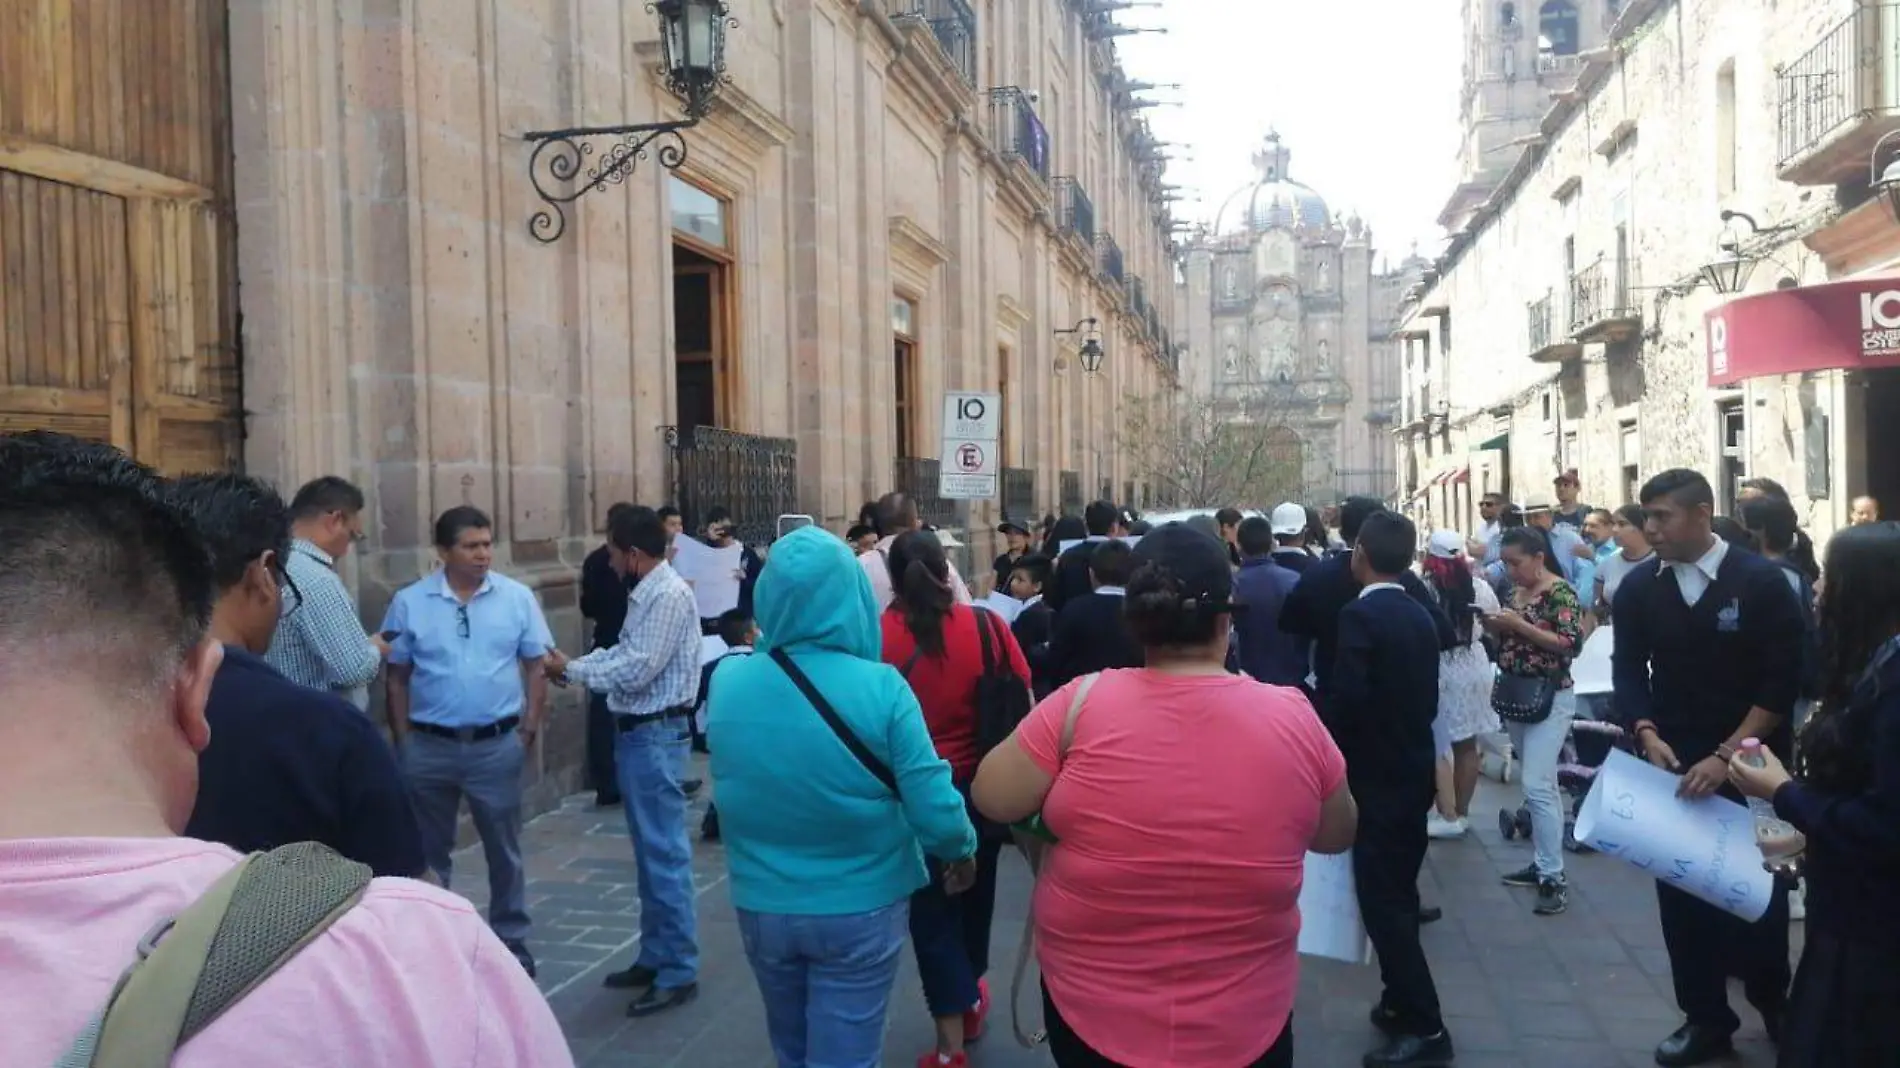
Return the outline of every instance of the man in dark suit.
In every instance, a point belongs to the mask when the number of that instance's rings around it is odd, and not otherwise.
[[[1320,713],[1325,714],[1324,702],[1335,660],[1339,615],[1360,593],[1361,583],[1353,575],[1350,551],[1330,555],[1309,567],[1281,608],[1280,629],[1314,641],[1313,669],[1321,702]],[[1408,566],[1392,580],[1428,611],[1443,649],[1455,648],[1458,642],[1450,620]],[[1339,510],[1340,531],[1349,546],[1355,543],[1364,523],[1371,515],[1387,513],[1384,503],[1376,498],[1352,497]]]
[[[612,567],[607,546],[603,543],[584,559],[580,577],[580,608],[582,616],[593,625],[591,648],[606,648],[617,644],[627,614],[629,594],[636,579],[621,577]],[[605,694],[590,693],[586,722],[585,783],[595,791],[595,803],[602,808],[621,805],[614,753],[616,730],[613,716],[607,710]],[[608,508],[606,527],[610,530],[615,518],[636,507],[629,502],[619,502]]]
[[[1281,607],[1299,581],[1299,574],[1277,562],[1270,520],[1254,515],[1239,522],[1236,536],[1243,560],[1234,580],[1235,599],[1248,607],[1233,619],[1238,666],[1254,679],[1271,685],[1297,687],[1305,691],[1310,664],[1310,642],[1279,628]]]
[[[1089,539],[1059,554],[1056,565],[1054,581],[1044,590],[1044,599],[1058,614],[1068,600],[1088,596],[1093,590],[1089,559],[1105,539],[1121,537],[1126,533],[1118,507],[1110,501],[1099,500],[1085,507],[1084,520]]]
[[[1624,579],[1615,597],[1614,700],[1650,763],[1681,774],[1678,797],[1693,800],[1719,794],[1740,801],[1726,781],[1728,758],[1745,739],[1758,738],[1776,752],[1788,752],[1788,718],[1801,692],[1804,624],[1801,606],[1780,567],[1766,559],[1730,545],[1713,532],[1714,494],[1708,481],[1695,471],[1677,469],[1658,474],[1641,488],[1646,530],[1660,563],[1638,567]],[[1790,982],[1788,899],[1776,892],[1765,915],[1752,925],[1659,879],[1658,908],[1678,1006],[1687,1019],[1656,1050],[1655,1061],[1667,1067],[1702,1064],[1726,1055],[1740,1021],[1728,1002],[1727,977],[1738,976],[1772,1039],[1778,1037]]]
[[[1123,620],[1124,588],[1135,567],[1134,553],[1124,542],[1113,541],[1097,543],[1089,558],[1093,592],[1067,602],[1057,613],[1051,633],[1047,660],[1049,681],[1056,689],[1079,677],[1108,669],[1144,666],[1146,656],[1127,629]]]
[[[1429,841],[1423,814],[1433,801],[1436,748],[1431,729],[1437,710],[1440,639],[1430,614],[1401,586],[1415,553],[1417,531],[1410,519],[1381,510],[1358,522],[1351,568],[1359,590],[1337,616],[1336,658],[1323,693],[1326,722],[1346,759],[1348,782],[1361,811],[1352,862],[1363,922],[1377,954],[1385,991],[1371,1018],[1387,1039],[1362,1060],[1368,1068],[1448,1065],[1454,1053],[1419,936],[1421,911],[1417,882]]]

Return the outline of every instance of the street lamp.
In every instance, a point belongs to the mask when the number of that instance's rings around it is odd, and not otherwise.
[[[1095,331],[1100,321],[1092,316],[1078,321],[1074,328],[1054,330],[1056,336],[1071,336],[1086,331],[1088,335],[1084,340],[1078,352],[1078,358],[1084,373],[1092,375],[1099,370],[1105,355],[1103,347]]]
[[[1741,292],[1746,286],[1755,264],[1754,260],[1741,255],[1734,245],[1725,243],[1723,247],[1723,255],[1715,261],[1704,265],[1700,269],[1700,275],[1718,294],[1727,295]]]
[[[1877,141],[1870,154],[1870,188],[1883,197],[1896,221],[1900,221],[1900,154],[1891,159],[1883,169],[1879,161],[1883,150],[1900,135],[1900,129],[1887,134]]]
[[[556,242],[565,232],[567,222],[565,206],[604,186],[625,182],[640,161],[656,154],[661,165],[672,171],[683,164],[688,150],[682,131],[697,125],[712,109],[718,90],[726,81],[726,30],[738,25],[725,0],[650,0],[645,9],[660,19],[663,74],[667,89],[682,101],[684,118],[665,122],[604,127],[582,127],[528,132],[523,139],[534,146],[530,159],[530,183],[545,207],[530,215],[529,232],[542,243]],[[588,162],[597,152],[595,140],[606,140],[596,162]]]

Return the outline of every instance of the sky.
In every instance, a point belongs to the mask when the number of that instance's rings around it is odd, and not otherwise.
[[[1320,192],[1336,213],[1358,212],[1370,224],[1380,256],[1401,259],[1415,241],[1428,257],[1440,248],[1442,233],[1435,221],[1455,182],[1462,31],[1459,0],[1161,0],[1117,14],[1122,26],[1167,27],[1168,33],[1130,35],[1118,41],[1124,67],[1133,79],[1182,85],[1180,90],[1155,90],[1143,95],[1185,105],[1150,109],[1147,113],[1161,140],[1183,143],[1167,179],[1191,198],[1176,205],[1177,218],[1211,221],[1225,197],[1253,179],[1252,155],[1270,129],[1277,129],[1292,153],[1288,176]]]

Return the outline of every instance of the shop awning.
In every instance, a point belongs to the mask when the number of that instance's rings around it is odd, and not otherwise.
[[[1756,377],[1817,371],[1900,367],[1900,277],[1858,279],[1768,292],[1736,299],[1705,314],[1709,385],[1725,388]]]

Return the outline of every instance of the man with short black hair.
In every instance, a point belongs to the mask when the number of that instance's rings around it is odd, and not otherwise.
[[[615,761],[637,868],[641,935],[638,959],[628,968],[605,977],[608,988],[639,991],[626,1014],[641,1017],[684,1004],[696,997],[699,960],[691,845],[686,826],[687,795],[684,784],[700,665],[701,631],[693,590],[667,561],[668,539],[664,523],[652,509],[634,508],[616,518],[609,532],[610,558],[615,571],[637,581],[618,643],[570,661],[557,650],[550,651],[546,664],[547,676],[605,694],[619,730]]]
[[[1386,1043],[1363,1058],[1366,1067],[1450,1064],[1453,1053],[1431,972],[1419,939],[1421,907],[1417,883],[1429,840],[1422,814],[1433,802],[1436,749],[1431,727],[1437,711],[1441,638],[1431,616],[1402,583],[1415,557],[1418,531],[1409,519],[1380,509],[1360,519],[1342,518],[1357,527],[1350,567],[1359,592],[1338,614],[1336,666],[1328,674],[1323,705],[1327,724],[1346,759],[1348,782],[1361,813],[1352,862],[1362,917],[1378,959],[1385,991],[1372,1013],[1372,1023],[1387,1035]]]
[[[1234,580],[1235,599],[1247,608],[1232,617],[1239,668],[1258,681],[1272,685],[1305,688],[1310,664],[1310,642],[1279,628],[1281,606],[1299,582],[1299,574],[1278,562],[1275,535],[1269,520],[1255,515],[1239,522],[1237,535],[1242,561]],[[1303,550],[1297,550],[1302,559],[1312,560]],[[1303,528],[1304,510],[1293,506],[1300,514]]]
[[[335,568],[363,534],[362,519],[366,501],[360,489],[336,476],[322,476],[303,485],[290,504],[293,540],[289,557],[282,563],[289,583],[302,595],[295,610],[281,622],[265,658],[274,669],[295,683],[342,696],[360,711],[368,708],[368,686],[382,666],[390,646],[380,635],[366,634],[356,604]]]
[[[157,475],[108,446],[40,432],[0,436],[0,838],[0,934],[7,962],[0,970],[0,1004],[8,1005],[7,1059],[23,1066],[58,1064],[109,1001],[124,968],[163,969],[172,937],[192,949],[189,925],[173,926],[149,960],[141,948],[235,871],[242,858],[226,846],[180,837],[196,800],[200,754],[213,739],[204,708],[225,651],[209,632],[221,584],[196,524],[173,505]],[[256,986],[231,991],[212,981],[245,973],[244,960],[207,970],[192,1004],[209,1010],[209,1022],[172,1057],[179,1036],[136,1032],[135,1055],[181,1068],[260,1063],[454,1065],[561,1068],[573,1058],[546,1002],[461,897],[412,881],[370,880],[326,928],[302,938],[309,924],[236,895],[246,915],[225,914],[240,937],[278,945],[295,938],[294,958]],[[245,546],[246,617],[258,615],[274,581],[262,553]],[[132,1017],[114,1013],[121,1035]]]
[[[209,550],[218,592],[208,632],[225,650],[204,709],[212,740],[200,755],[197,801],[185,830],[187,837],[219,842],[247,854],[301,841],[317,841],[385,876],[422,877],[425,869],[415,818],[394,760],[373,724],[336,696],[293,684],[260,659],[285,610],[284,564],[291,551],[291,512],[270,485],[238,475],[196,475],[177,480],[168,490],[171,503],[194,521]],[[300,610],[291,587],[291,615]]]
[[[860,554],[859,563],[871,584],[874,599],[880,612],[891,604],[894,596],[888,558],[889,548],[899,535],[925,527],[915,499],[902,492],[892,492],[881,497],[875,504],[875,525],[880,536],[871,552]],[[953,600],[961,604],[972,604],[972,597],[954,562],[948,561],[948,570]]]
[[[532,976],[537,966],[525,943],[530,928],[520,841],[522,821],[522,771],[546,719],[547,682],[539,667],[554,644],[535,592],[520,582],[492,571],[494,524],[480,509],[465,505],[449,509],[438,518],[433,531],[441,569],[396,592],[380,629],[393,634],[388,683],[388,716],[420,828],[426,860],[443,887],[449,887],[459,811],[464,797],[484,849],[490,893],[489,919],[498,936]]]
[[[1219,509],[1215,515],[1220,537],[1228,551],[1231,563],[1237,567],[1241,563],[1242,555],[1238,543],[1238,528],[1244,517],[1240,510],[1231,506]]]
[[[1121,513],[1114,503],[1106,500],[1098,500],[1086,506],[1083,517],[1088,538],[1064,551],[1058,545],[1053,581],[1045,588],[1044,599],[1058,615],[1067,601],[1089,595],[1093,588],[1089,559],[1099,545],[1111,539],[1125,537],[1126,533]]]
[[[1801,691],[1803,618],[1800,605],[1780,567],[1753,553],[1734,549],[1713,532],[1714,492],[1706,479],[1695,471],[1675,468],[1652,477],[1641,490],[1646,532],[1660,563],[1636,568],[1623,579],[1615,597],[1614,701],[1650,763],[1681,775],[1677,795],[1690,802],[1717,794],[1741,801],[1727,781],[1728,759],[1744,740],[1755,737],[1776,752],[1790,752],[1788,722]],[[1660,879],[1656,883],[1661,925],[1678,1006],[1687,1018],[1655,1051],[1661,1066],[1699,1065],[1726,1054],[1740,1021],[1728,1002],[1727,978],[1737,975],[1772,1038],[1780,1035],[1790,982],[1788,897],[1775,892],[1765,915],[1752,925]]]
[[[585,558],[580,573],[580,608],[583,618],[591,623],[592,637],[589,649],[609,648],[618,643],[625,620],[632,583],[611,566],[609,545],[604,541]],[[622,803],[614,761],[614,751],[617,732],[604,694],[590,692],[586,725],[586,786],[594,791],[596,806],[613,807]],[[609,507],[604,524],[609,531],[618,519],[636,506],[628,502],[618,502]]]
[[[1140,667],[1145,664],[1145,653],[1123,622],[1125,588],[1137,564],[1134,553],[1124,541],[1098,542],[1088,560],[1093,588],[1089,595],[1072,599],[1057,610],[1051,630],[1047,658],[1049,681],[1056,689],[1079,677],[1110,669]]]

